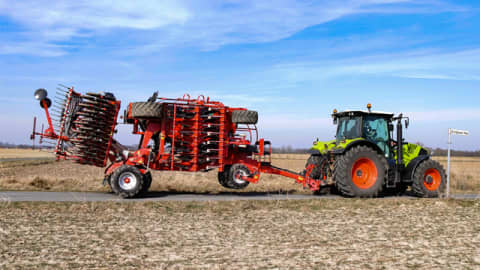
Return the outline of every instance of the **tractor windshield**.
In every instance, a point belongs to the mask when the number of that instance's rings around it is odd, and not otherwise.
[[[388,144],[389,138],[387,121],[383,118],[372,116],[365,116],[363,123],[363,132],[365,139],[366,139],[378,145],[383,152],[388,156],[389,154],[389,149]]]
[[[359,117],[343,117],[339,119],[339,121],[337,131],[337,136],[336,134],[337,141],[342,140],[349,139],[353,139],[361,137],[361,118]]]

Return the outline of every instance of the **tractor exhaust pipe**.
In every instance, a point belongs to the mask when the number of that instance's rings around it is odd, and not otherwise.
[[[400,183],[402,180],[401,178],[404,167],[403,160],[403,129],[401,121],[403,116],[401,113],[398,117],[396,130],[397,128],[397,158],[395,174],[395,185]]]
[[[401,113],[398,118],[399,118],[397,122],[397,164],[399,167],[404,164],[403,163],[403,129],[401,121],[403,115]]]

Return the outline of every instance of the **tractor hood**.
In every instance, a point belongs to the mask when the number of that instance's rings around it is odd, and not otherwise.
[[[315,141],[311,149],[312,150],[316,150],[320,152],[323,155],[329,152],[330,151],[340,150],[344,149],[351,143],[357,141],[366,140],[362,138],[357,138],[353,139],[349,139],[343,140],[337,143],[337,140],[325,141]]]

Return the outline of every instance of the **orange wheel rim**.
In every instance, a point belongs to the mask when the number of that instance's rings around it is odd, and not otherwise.
[[[367,158],[361,158],[354,162],[351,172],[352,181],[358,188],[363,189],[367,189],[373,186],[377,180],[378,172],[377,168],[375,164],[371,159]]]
[[[433,168],[429,168],[425,173],[423,179],[423,181],[425,188],[431,191],[433,191],[437,190],[440,186],[441,182],[441,176],[440,172],[437,169]]]

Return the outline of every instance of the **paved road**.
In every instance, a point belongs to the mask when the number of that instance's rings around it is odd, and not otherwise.
[[[19,191],[0,191],[0,201],[10,201],[15,202],[26,201],[49,202],[88,202],[115,201],[127,202],[142,201],[223,201],[246,200],[285,200],[292,199],[296,200],[307,199],[326,199],[341,198],[340,196],[334,195],[324,195],[320,196],[308,195],[304,195],[270,194],[261,192],[239,193],[206,194],[178,193],[156,192],[150,192],[144,198],[132,199],[122,199],[111,193],[83,192],[41,192]],[[480,199],[480,195],[471,194],[465,195],[454,195],[453,198],[460,199]],[[401,198],[416,198],[411,196],[404,196]],[[387,197],[383,199],[391,199],[397,197]]]

